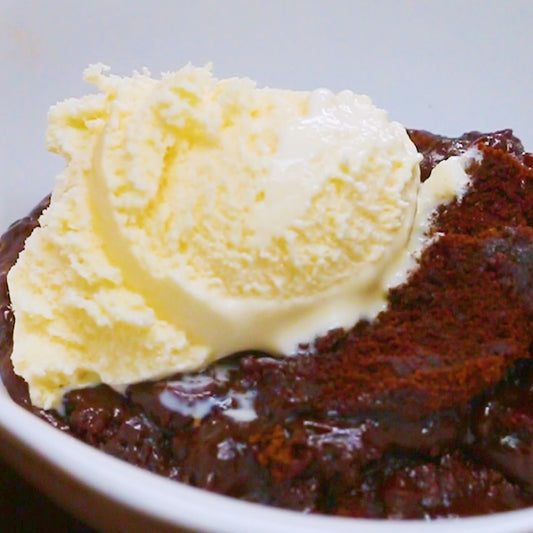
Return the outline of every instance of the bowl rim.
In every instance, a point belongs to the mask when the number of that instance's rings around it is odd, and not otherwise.
[[[53,468],[61,475],[68,476],[111,502],[132,512],[146,517],[163,527],[185,528],[205,533],[234,533],[255,531],[261,533],[321,533],[325,531],[333,533],[400,533],[408,531],[412,533],[450,533],[458,528],[465,533],[489,533],[493,532],[522,533],[532,532],[533,508],[484,516],[430,521],[418,520],[389,520],[359,519],[306,514],[247,502],[216,494],[171,480],[129,464],[92,447],[60,431],[16,403],[9,397],[4,386],[0,382],[0,432],[18,446]],[[39,463],[33,460],[33,469]]]

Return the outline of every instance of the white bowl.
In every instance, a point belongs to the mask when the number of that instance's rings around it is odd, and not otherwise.
[[[422,521],[394,521],[353,519],[312,515],[276,509],[213,494],[172,481],[130,465],[96,450],[59,431],[12,402],[3,388],[0,391],[0,453],[6,457],[38,487],[71,512],[100,531],[157,533],[162,532],[190,531],[206,533],[454,533],[531,533],[533,521],[533,510],[523,510],[476,518],[428,522]]]
[[[511,127],[533,151],[531,105],[533,50],[530,34],[533,3],[525,1],[362,2],[336,1],[272,1],[265,3],[240,1],[144,2],[139,0],[75,2],[60,1],[0,0],[0,93],[2,104],[0,137],[0,227],[4,230],[12,220],[23,215],[53,187],[53,177],[63,164],[45,152],[43,142],[47,107],[57,100],[87,92],[81,81],[81,71],[89,62],[105,62],[122,75],[147,65],[152,71],[173,70],[190,61],[199,65],[213,60],[217,76],[246,75],[265,85],[303,89],[326,86],[336,90],[347,88],[371,95],[377,104],[389,110],[390,116],[409,126],[454,135],[471,129],[492,130]],[[524,532],[533,530],[533,509],[478,518],[424,522],[369,521],[306,515],[232,500],[166,480],[108,456],[57,431],[12,402],[0,386],[0,452],[35,484],[72,512],[99,529],[118,531],[195,531],[223,533],[402,532]]]

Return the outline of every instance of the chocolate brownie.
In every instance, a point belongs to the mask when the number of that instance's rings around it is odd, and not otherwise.
[[[202,372],[132,385],[122,394],[105,385],[67,392],[62,413],[32,407],[24,381],[13,373],[10,361],[13,320],[5,276],[48,202],[44,200],[31,214],[12,225],[0,241],[0,369],[5,384],[13,399],[58,428],[110,454],[169,478],[233,497],[295,510],[356,517],[425,518],[468,516],[533,506],[533,160],[510,130],[484,134],[474,131],[453,139],[411,129],[410,136],[424,157],[421,167],[423,181],[440,160],[472,150],[480,152],[467,169],[472,181],[464,197],[439,208],[431,227],[432,239],[406,283],[389,291],[389,305],[374,321],[360,321],[350,330],[336,330],[299,348],[299,354],[282,358],[252,351],[235,354]]]

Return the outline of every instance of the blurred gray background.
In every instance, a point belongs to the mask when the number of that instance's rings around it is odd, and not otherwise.
[[[176,69],[189,61],[199,65],[212,61],[216,76],[249,76],[262,85],[299,89],[326,87],[336,90],[347,88],[368,95],[393,118],[409,126],[447,134],[457,134],[470,129],[491,130],[512,127],[531,151],[533,147],[532,95],[533,91],[533,0],[448,0],[444,1],[400,0],[346,1],[324,0],[280,0],[258,1],[232,0],[159,1],[155,0],[64,1],[0,0],[0,225],[3,230],[11,220],[22,215],[53,187],[55,174],[64,166],[60,158],[46,153],[43,141],[48,106],[58,100],[94,90],[82,83],[81,72],[92,61],[110,64],[113,72],[124,75],[146,66],[154,73]]]

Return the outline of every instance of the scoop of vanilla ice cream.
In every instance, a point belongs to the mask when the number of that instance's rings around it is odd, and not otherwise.
[[[368,98],[346,91],[336,94],[326,90],[303,92],[258,88],[250,79],[215,79],[208,68],[185,67],[156,81],[147,72],[124,78],[108,74],[101,64],[86,69],[85,78],[99,88],[101,93],[64,101],[50,109],[47,139],[49,148],[64,155],[69,164],[60,176],[52,200],[7,279],[15,315],[13,368],[28,381],[33,404],[45,407],[57,406],[66,389],[105,382],[115,386],[200,368],[225,355],[247,349],[294,353],[299,342],[308,341],[334,327],[348,327],[362,317],[371,318],[385,306],[385,293],[396,265],[406,263],[420,185],[418,164],[421,158],[402,125],[388,120],[385,112],[375,107]]]

